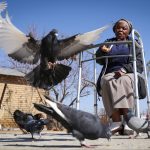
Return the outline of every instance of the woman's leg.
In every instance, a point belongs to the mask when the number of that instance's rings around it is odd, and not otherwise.
[[[118,109],[114,109],[113,113],[112,114],[112,121],[115,122],[121,122],[120,110]]]
[[[114,110],[111,117],[112,118],[112,122],[110,128],[110,129],[112,132],[112,134],[116,134],[114,133],[119,132],[122,130],[122,121],[120,111],[119,109],[114,109]]]

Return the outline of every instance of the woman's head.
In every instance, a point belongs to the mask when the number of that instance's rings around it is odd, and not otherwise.
[[[118,20],[115,24],[114,23],[113,30],[118,40],[125,40],[131,32],[132,30],[132,25],[129,21],[124,19],[122,19]]]

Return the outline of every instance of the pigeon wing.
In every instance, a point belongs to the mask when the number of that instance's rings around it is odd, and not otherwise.
[[[67,119],[67,120],[69,123],[73,128],[74,129],[80,132],[86,136],[91,135],[91,138],[93,135],[93,139],[96,134],[97,136],[97,133],[102,129],[98,128],[100,127],[100,120],[94,115],[84,111],[78,110],[75,109],[64,105],[58,104],[59,108],[63,114],[64,114]]]
[[[0,12],[4,11],[7,7],[7,3],[5,2],[1,2],[0,5]]]
[[[14,59],[20,61],[20,62],[29,63],[35,63],[39,60],[37,58],[35,62],[35,56],[36,56],[38,51],[37,51],[33,48],[31,48],[28,46],[32,44],[29,44],[30,37],[27,37],[26,35],[13,25],[7,13],[6,12],[5,17],[2,17],[2,14],[0,14],[0,48],[4,50],[6,53],[7,54]]]
[[[99,38],[102,32],[103,32],[111,26],[112,25],[105,25],[105,26],[92,31],[81,34],[78,34],[71,37],[64,41],[64,44],[60,45],[60,51],[57,55],[57,59],[60,60],[66,59],[73,56],[74,55],[81,52],[82,51],[89,49],[89,48],[92,44],[94,42]],[[63,41],[62,42],[63,44]]]

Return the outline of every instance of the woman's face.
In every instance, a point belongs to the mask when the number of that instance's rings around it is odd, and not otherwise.
[[[130,30],[128,23],[124,21],[119,21],[121,22],[118,22],[115,28],[115,34],[117,39],[120,40],[126,40],[129,34]]]

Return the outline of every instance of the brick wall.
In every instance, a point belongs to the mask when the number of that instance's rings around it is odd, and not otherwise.
[[[0,123],[2,127],[6,128],[6,127],[10,128],[13,127],[17,127],[15,123],[14,122],[13,117],[12,115],[15,110],[18,109],[24,112],[30,113],[34,114],[38,112],[34,107],[33,104],[33,102],[39,103],[41,100],[38,92],[37,89],[30,86],[26,85],[7,84],[4,96],[1,103],[0,114]],[[3,90],[5,84],[4,83],[0,83],[0,97],[1,97]],[[46,93],[47,92],[43,90],[39,90],[41,94],[42,93]]]

